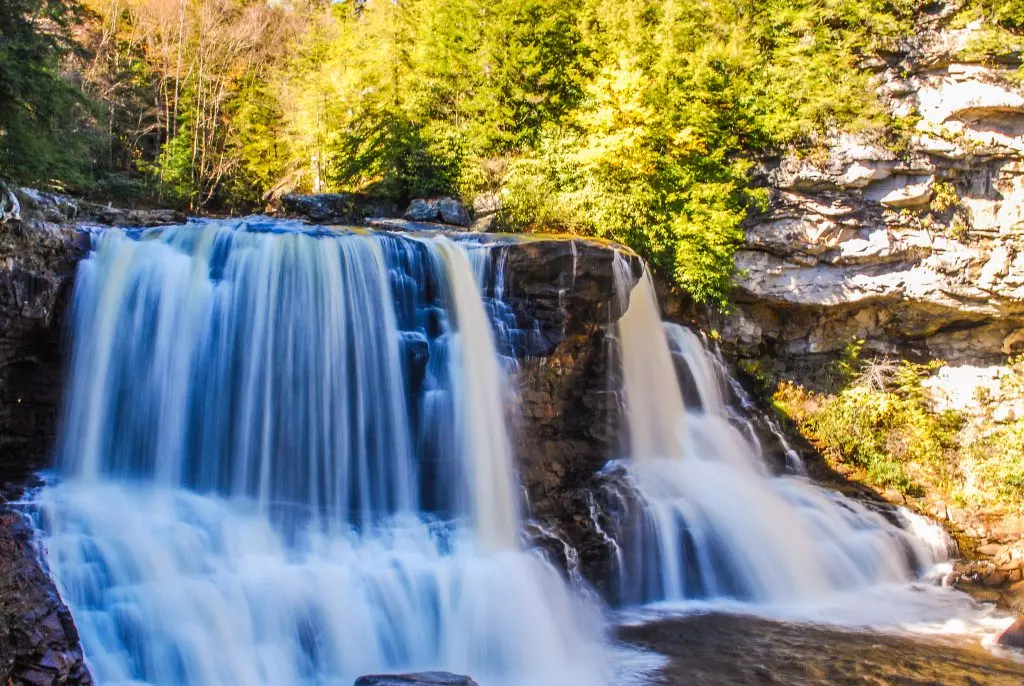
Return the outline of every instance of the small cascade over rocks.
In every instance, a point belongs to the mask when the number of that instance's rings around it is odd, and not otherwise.
[[[771,475],[757,448],[732,418],[724,402],[723,377],[699,338],[679,325],[662,324],[650,277],[645,275],[630,293],[629,308],[618,324],[628,418],[630,460],[610,467],[621,471],[639,498],[639,516],[622,526],[619,580],[622,602],[628,604],[722,598],[767,603],[815,601],[841,591],[913,580],[936,563],[946,551],[915,538],[862,505],[816,487],[800,477]],[[685,402],[682,387],[690,388],[691,402]],[[674,357],[682,362],[678,376]]]
[[[303,225],[255,218],[243,222],[207,221],[158,230],[102,232],[80,268],[74,303],[74,346],[59,475],[38,496],[38,517],[53,574],[78,624],[90,669],[99,684],[351,684],[360,674],[441,669],[468,674],[485,684],[604,684],[604,654],[592,608],[572,596],[553,566],[519,548],[518,492],[503,412],[503,375],[477,277],[485,276],[466,253],[480,249],[442,238],[312,229]]]

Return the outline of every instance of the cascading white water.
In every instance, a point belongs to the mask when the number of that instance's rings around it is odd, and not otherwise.
[[[511,449],[506,432],[501,389],[501,372],[497,360],[491,327],[467,255],[454,243],[443,238],[436,245],[447,264],[453,304],[458,320],[459,348],[453,358],[462,360],[465,367],[460,377],[460,399],[454,418],[460,425],[456,431],[464,440],[462,448],[465,455],[482,456],[468,461],[477,534],[485,547],[499,549],[514,548],[518,531]]]
[[[74,305],[74,353],[59,477],[37,497],[50,566],[79,628],[90,667],[98,684],[349,684],[362,673],[440,668],[472,674],[482,684],[603,684],[604,666],[591,610],[572,597],[554,568],[517,546],[516,488],[502,412],[501,375],[486,315],[464,249],[448,240],[317,231],[268,219],[247,223],[211,222],[143,232],[104,231],[80,269]]]
[[[731,598],[762,602],[797,602],[820,599],[837,591],[911,580],[935,561],[930,548],[859,504],[818,488],[800,478],[771,476],[753,446],[729,420],[715,373],[699,338],[671,326],[664,332],[653,288],[646,274],[632,291],[627,312],[618,324],[627,406],[632,480],[641,497],[643,514],[623,566],[623,598],[633,602],[674,601],[701,598]],[[702,408],[690,411],[685,407],[672,357],[672,347],[681,356],[698,391]]]

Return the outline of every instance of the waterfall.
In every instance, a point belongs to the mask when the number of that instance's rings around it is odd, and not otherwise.
[[[935,562],[935,550],[858,503],[817,488],[803,478],[771,476],[757,450],[731,420],[724,405],[721,381],[700,339],[676,325],[662,325],[652,283],[646,274],[630,293],[628,310],[618,324],[628,417],[629,455],[628,477],[641,498],[641,514],[619,556],[622,596],[627,603],[719,598],[764,602],[816,602],[836,592],[894,582],[910,582]],[[699,400],[693,408],[685,406],[672,353],[680,360]]]
[[[514,547],[518,533],[511,449],[505,429],[504,411],[501,393],[501,371],[498,364],[492,331],[469,260],[464,252],[450,240],[442,239],[436,245],[447,264],[451,282],[452,300],[458,323],[460,348],[454,357],[463,360],[466,367],[461,375],[462,394],[454,419],[461,424],[458,433],[464,438],[463,453],[472,458],[467,462],[472,473],[471,483],[477,532],[484,545],[500,549]]]
[[[469,248],[445,239],[314,229],[293,223],[254,218],[243,222],[205,221],[172,228],[98,232],[91,255],[81,264],[73,306],[74,344],[58,476],[38,495],[39,521],[52,572],[79,628],[89,665],[98,683],[216,686],[220,684],[347,684],[368,672],[444,669],[471,674],[482,684],[604,684],[600,623],[548,563],[519,549],[515,480],[503,413],[502,373]]]

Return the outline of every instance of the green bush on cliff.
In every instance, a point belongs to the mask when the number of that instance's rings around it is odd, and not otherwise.
[[[817,394],[790,383],[780,385],[774,397],[775,406],[795,423],[800,432],[836,465],[863,469],[866,482],[884,488],[893,488],[908,494],[921,493],[923,479],[947,485],[956,478],[956,466],[951,454],[958,447],[957,434],[964,421],[958,413],[932,411],[921,383],[930,372],[930,366],[902,363],[868,364],[854,381],[833,395]]]
[[[839,384],[833,393],[815,393],[792,383],[780,383],[773,397],[775,406],[838,470],[849,473],[874,486],[990,510],[1019,511],[1024,505],[1024,417],[1005,417],[996,413],[997,408],[1024,400],[1024,356],[1011,360],[1000,381],[1001,391],[997,403],[984,396],[978,399],[984,411],[975,417],[952,411],[936,411],[922,382],[938,366],[889,361],[862,363],[856,344],[843,355],[832,375]]]
[[[996,410],[1000,404],[1020,403],[1024,398],[1024,355],[1008,360],[1007,370],[1000,379],[1000,397],[997,404],[985,397],[977,398],[984,410],[980,419],[975,421],[964,441],[964,469],[967,473],[960,495],[986,506],[1005,506],[1019,510],[1024,506],[1024,416],[996,417]]]

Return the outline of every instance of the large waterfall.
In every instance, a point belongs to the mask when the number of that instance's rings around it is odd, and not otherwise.
[[[242,221],[206,221],[159,229],[97,231],[91,255],[80,265],[73,307],[73,355],[57,473],[34,501],[50,568],[78,626],[97,683],[171,686],[350,685],[357,676],[371,672],[441,669],[470,674],[484,686],[547,686],[622,683],[599,608],[577,595],[540,553],[521,549],[520,493],[506,421],[509,393],[505,372],[515,337],[531,337],[502,300],[504,253],[478,240],[313,228],[299,223],[253,218]],[[727,408],[721,374],[698,338],[686,329],[662,322],[649,276],[636,284],[620,256],[614,263],[618,298],[628,307],[617,328],[628,432],[628,455],[615,461],[636,516],[612,533],[601,528],[596,498],[586,498],[598,532],[609,544],[620,587],[615,599],[629,605],[701,600],[755,603],[825,603],[833,594],[893,585],[903,589],[942,555],[874,512],[797,477],[772,475]],[[565,542],[567,566],[581,557]]]
[[[74,303],[74,350],[59,481],[40,495],[50,565],[81,632],[89,664],[98,682],[212,686],[219,684],[345,684],[368,672],[441,668],[473,674],[485,684],[603,683],[598,627],[548,563],[518,548],[517,488],[503,413],[503,376],[476,277],[483,274],[462,246],[448,240],[315,230],[253,219],[247,223],[211,222],[144,232],[104,231],[80,271]]]

